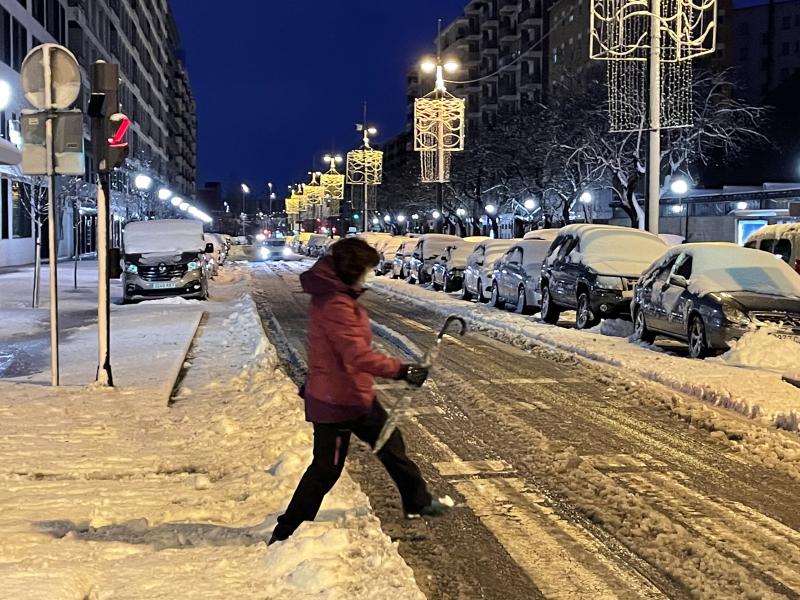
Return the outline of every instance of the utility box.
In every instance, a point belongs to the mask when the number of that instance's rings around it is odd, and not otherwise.
[[[53,113],[53,147],[54,175],[85,175],[84,139],[83,134],[83,116],[80,110]],[[26,175],[48,175],[47,166],[46,121],[49,114],[45,111],[34,111],[24,110],[22,116],[22,136],[23,140],[22,169]]]

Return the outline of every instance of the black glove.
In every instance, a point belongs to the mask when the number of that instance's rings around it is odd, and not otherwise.
[[[421,387],[427,379],[429,374],[429,368],[422,365],[411,365],[409,364],[402,367],[398,375],[398,379],[407,381],[411,385],[417,387]]]

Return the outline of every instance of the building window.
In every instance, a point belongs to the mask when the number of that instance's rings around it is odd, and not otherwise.
[[[45,7],[45,0],[32,0],[32,13],[34,18],[44,27],[46,19],[45,14],[46,14]]]
[[[0,61],[1,61],[10,66],[12,61],[11,42],[11,19],[9,13],[4,8],[0,7]]]
[[[12,236],[14,239],[23,238],[30,238],[32,235],[32,224],[31,217],[28,210],[25,205],[26,199],[30,197],[30,188],[28,184],[24,184],[16,181],[12,183]]]
[[[12,19],[13,27],[13,44],[14,54],[12,66],[15,70],[19,72],[23,61],[28,52],[27,29],[20,23],[16,19]]]

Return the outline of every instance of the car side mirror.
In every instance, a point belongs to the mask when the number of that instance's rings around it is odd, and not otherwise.
[[[205,247],[205,253],[213,253],[214,251],[214,245],[211,243],[207,243]]]
[[[669,281],[670,285],[673,285],[678,287],[687,288],[688,286],[688,282],[686,278],[680,275],[671,275]]]

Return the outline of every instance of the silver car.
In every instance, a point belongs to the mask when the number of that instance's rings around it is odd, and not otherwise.
[[[476,298],[482,302],[488,302],[490,298],[492,285],[491,285],[495,263],[508,249],[513,244],[521,240],[489,240],[478,244],[468,259],[464,274],[461,298],[465,300]]]
[[[509,249],[496,264],[493,275],[490,304],[501,309],[507,304],[513,305],[517,313],[526,314],[531,313],[541,305],[541,296],[539,288],[539,284],[543,260],[547,255],[552,241],[542,239],[530,239],[518,243]]]

